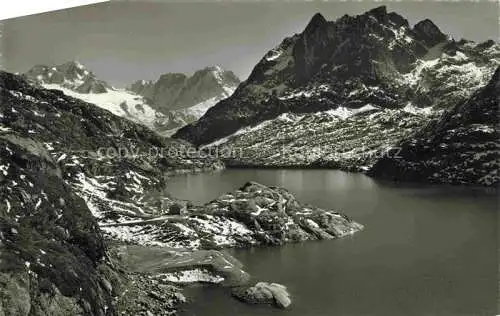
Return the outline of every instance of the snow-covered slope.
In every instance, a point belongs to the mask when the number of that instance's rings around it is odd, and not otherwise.
[[[155,110],[145,103],[144,98],[129,91],[111,88],[108,88],[106,92],[100,93],[80,93],[57,84],[42,84],[43,88],[61,90],[67,95],[96,105],[101,108],[109,111],[115,115],[126,118],[135,122],[140,123],[154,129],[162,122],[168,118],[165,115]]]
[[[171,111],[177,113],[181,113],[185,115],[194,117],[194,118],[198,119],[204,115],[208,110],[220,101],[230,96],[235,89],[233,89],[226,87],[227,92],[219,96],[213,97],[189,107],[183,109]]]
[[[235,133],[202,147],[205,151],[232,152],[232,157],[223,157],[228,166],[241,166],[270,167],[333,168],[351,171],[362,171],[366,170],[375,163],[382,153],[388,151],[400,140],[411,135],[417,130],[424,127],[428,122],[436,117],[436,113],[423,110],[417,110],[409,106],[404,109],[385,109],[368,104],[358,109],[349,109],[344,107],[320,112],[299,114],[289,113],[282,114],[275,119],[267,120],[256,125],[242,128]]]

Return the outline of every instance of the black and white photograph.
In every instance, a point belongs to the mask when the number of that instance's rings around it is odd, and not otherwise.
[[[207,0],[101,0],[96,3],[35,10],[0,17],[0,316],[491,316],[500,315],[499,275],[500,143],[499,99],[500,85],[499,1],[493,1]],[[2,12],[17,1],[1,1]]]

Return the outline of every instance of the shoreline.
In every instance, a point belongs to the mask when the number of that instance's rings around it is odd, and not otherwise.
[[[417,180],[403,180],[393,179],[375,176],[370,175],[369,171],[361,170],[357,168],[352,169],[334,168],[328,166],[292,165],[278,165],[274,166],[268,165],[259,165],[243,164],[227,165],[226,163],[225,168],[214,171],[219,172],[226,170],[243,170],[247,169],[264,170],[326,170],[339,171],[352,174],[360,174],[366,176],[375,181],[397,185],[401,184],[409,186],[414,185],[416,186],[424,184],[430,186],[448,186],[470,188],[500,189],[500,186],[496,185],[480,185],[476,183],[446,182],[430,182],[424,179],[419,181]]]

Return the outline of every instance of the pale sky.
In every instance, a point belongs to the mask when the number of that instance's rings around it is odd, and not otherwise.
[[[268,50],[279,44],[284,37],[300,32],[315,13],[320,12],[329,20],[334,20],[345,14],[356,15],[385,3],[390,11],[395,11],[407,18],[411,25],[427,17],[433,20],[443,32],[457,39],[464,38],[480,42],[489,39],[498,40],[498,3],[494,1],[470,2],[465,1],[457,2],[406,1],[396,2],[365,1],[361,2],[313,1],[263,1],[259,2],[243,1],[188,1],[148,0],[134,1],[116,0],[116,1],[18,18],[3,21],[3,41],[0,48],[3,54],[2,69],[14,72],[23,72],[36,64],[58,64],[71,60],[77,60],[89,67],[100,78],[118,86],[125,86],[138,79],[157,79],[162,73],[171,72],[191,73],[206,66],[219,65],[236,73],[242,80],[246,79],[253,67]]]

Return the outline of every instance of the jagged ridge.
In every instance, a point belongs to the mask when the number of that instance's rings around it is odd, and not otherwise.
[[[203,68],[189,78],[183,74],[163,74],[156,83],[140,80],[133,84],[127,89],[118,89],[97,78],[94,73],[82,64],[76,61],[72,61],[56,66],[36,65],[22,76],[34,83],[49,89],[57,89],[62,91],[67,95],[92,103],[117,115],[146,126],[164,135],[169,135],[181,127],[196,120],[204,114],[206,110],[222,99],[232,94],[239,81],[233,73],[216,66]],[[171,93],[176,99],[168,99]]]
[[[370,104],[382,108],[403,108],[409,104],[416,107],[448,108],[467,97],[474,91],[485,84],[498,64],[500,50],[497,44],[489,42],[477,45],[467,41],[457,42],[445,35],[429,20],[423,20],[411,28],[407,20],[396,13],[387,11],[384,6],[354,17],[346,15],[331,23],[319,14],[315,15],[302,33],[287,38],[277,47],[268,52],[255,67],[247,80],[241,84],[232,96],[213,107],[198,121],[179,130],[174,137],[185,139],[198,145],[208,143],[233,133],[245,126],[257,124],[286,112],[303,113],[323,111],[342,107],[354,109]]]
[[[179,110],[188,108],[212,99],[212,104],[231,95],[234,90],[240,82],[238,78],[230,71],[225,70],[218,66],[212,66],[197,71],[190,77],[181,73],[171,73],[163,74],[156,82],[140,80],[131,85],[129,89],[149,99],[155,108],[164,113],[174,110]]]

